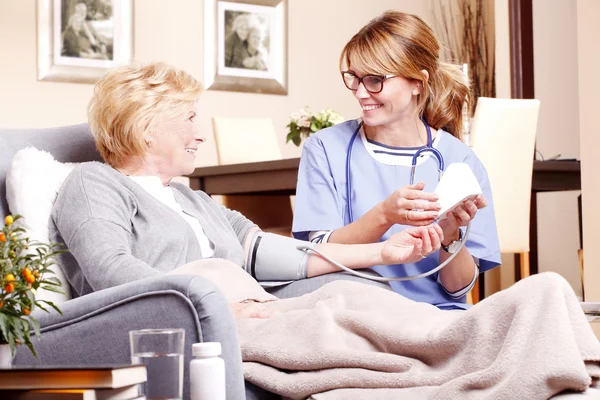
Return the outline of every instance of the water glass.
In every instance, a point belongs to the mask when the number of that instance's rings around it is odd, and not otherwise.
[[[184,358],[184,329],[144,329],[144,330],[129,331],[132,364],[145,364],[147,369],[147,381],[143,388],[144,394],[147,399],[181,399],[183,388]]]

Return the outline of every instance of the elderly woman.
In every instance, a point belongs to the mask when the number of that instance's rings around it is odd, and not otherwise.
[[[86,163],[77,167],[65,181],[55,203],[52,215],[54,240],[65,244],[70,252],[62,255],[63,268],[74,293],[80,296],[91,292],[148,277],[168,273],[193,261],[212,258],[226,260],[246,270],[257,280],[290,281],[334,272],[340,270],[322,258],[300,251],[295,247],[306,242],[260,232],[258,227],[239,213],[220,206],[204,193],[171,181],[175,177],[191,173],[194,169],[195,152],[206,139],[198,127],[198,99],[203,87],[190,75],[160,62],[140,67],[124,66],[109,73],[97,84],[89,106],[89,123],[99,149],[106,163]],[[403,232],[384,243],[358,245],[320,244],[316,249],[351,268],[363,268],[377,264],[411,262],[439,249],[441,237],[439,227],[420,227]]]

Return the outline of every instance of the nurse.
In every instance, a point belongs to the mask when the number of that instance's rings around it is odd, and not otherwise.
[[[465,309],[466,295],[475,283],[477,275],[500,264],[500,254],[490,185],[485,168],[472,151],[461,140],[463,106],[470,107],[470,92],[459,67],[442,62],[439,58],[440,44],[430,28],[417,16],[389,10],[368,23],[345,45],[340,58],[340,68],[344,84],[352,92],[362,109],[362,118],[345,122],[312,135],[304,144],[300,165],[292,234],[297,238],[318,242],[349,243],[370,243],[387,239],[393,234],[411,226],[422,226],[434,223],[440,209],[434,190],[438,182],[438,162],[431,152],[423,152],[416,160],[415,184],[409,185],[411,166],[414,153],[424,147],[433,147],[441,152],[446,166],[457,161],[467,163],[479,181],[483,194],[473,201],[466,201],[439,223],[444,235],[441,249],[412,264],[374,266],[373,270],[386,277],[417,275],[436,267],[454,252],[468,222],[472,222],[467,244],[446,267],[436,274],[412,281],[390,282],[393,290],[411,299],[433,304],[443,309]]]

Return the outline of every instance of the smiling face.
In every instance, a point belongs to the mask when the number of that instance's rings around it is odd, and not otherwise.
[[[81,21],[85,20],[85,19],[87,15],[87,7],[85,3],[79,3],[75,5],[73,14],[77,19]]]
[[[263,36],[258,28],[253,28],[249,31],[248,38],[248,44],[250,48],[256,49],[260,48]]]
[[[175,177],[189,174],[194,171],[195,154],[200,144],[205,141],[205,137],[201,134],[198,126],[197,109],[197,104],[192,104],[185,109],[183,113],[178,113],[174,116],[164,116],[162,121],[158,123],[155,129],[144,138],[148,144],[148,150],[145,157],[146,164],[152,166],[153,173],[159,176],[165,184]]]
[[[235,21],[235,30],[239,38],[243,41],[245,41],[248,37],[250,28],[248,18],[246,15],[242,15],[238,16],[239,19]]]
[[[361,107],[363,112],[362,117],[365,124],[371,126],[391,125],[406,118],[413,118],[417,115],[418,99],[421,89],[421,85],[419,81],[408,79],[401,76],[395,76],[383,80],[383,89],[378,93],[371,93],[366,90],[363,82],[359,85],[357,90],[353,92]],[[358,71],[351,71],[358,77],[363,77],[365,73]]]

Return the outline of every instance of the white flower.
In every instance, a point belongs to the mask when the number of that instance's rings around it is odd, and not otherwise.
[[[344,120],[342,116],[336,112],[330,109],[326,109],[321,111],[316,115],[316,118],[320,121],[324,122],[328,122],[334,125],[344,121],[342,120]]]
[[[302,127],[309,128],[311,124],[311,116],[307,115],[304,115],[306,116],[302,116],[298,121],[297,124]]]
[[[300,141],[300,137],[307,137],[313,133],[313,129],[317,130],[329,127],[344,121],[344,118],[336,112],[330,109],[324,109],[317,113],[311,112],[308,107],[304,107],[297,112],[290,113],[290,132],[288,135],[287,141],[293,140],[296,145],[299,145]],[[312,129],[310,128],[314,120],[314,125]]]

